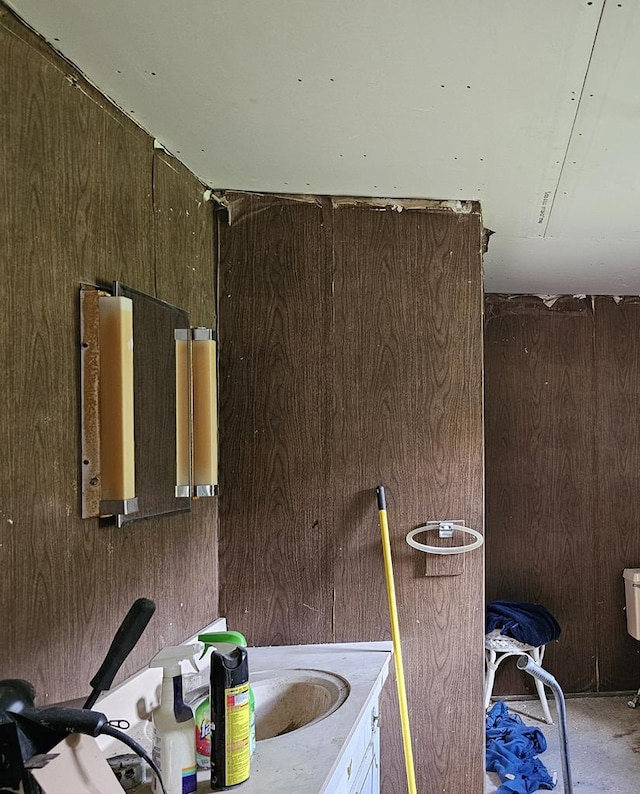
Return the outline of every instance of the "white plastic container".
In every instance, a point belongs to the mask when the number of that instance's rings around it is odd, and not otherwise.
[[[624,570],[623,574],[625,585],[627,628],[628,633],[636,639],[640,640],[640,568],[629,568]]]
[[[193,645],[166,647],[151,660],[150,667],[163,667],[163,675],[160,706],[153,712],[154,738],[152,756],[160,770],[167,794],[192,794],[197,789],[195,743],[195,724],[192,711],[184,702],[182,691],[182,680],[180,662],[186,660],[192,661],[194,654],[202,652],[203,647],[202,642]],[[162,790],[156,775],[153,774],[153,794],[161,794]]]

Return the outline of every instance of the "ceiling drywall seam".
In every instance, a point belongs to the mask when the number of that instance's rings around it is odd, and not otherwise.
[[[591,64],[603,17],[608,0],[604,0],[600,10],[600,13],[583,79],[570,131],[565,149],[561,166],[551,202],[549,204],[544,226],[543,237],[547,237],[547,231],[560,185],[567,160],[580,108],[582,102]]]

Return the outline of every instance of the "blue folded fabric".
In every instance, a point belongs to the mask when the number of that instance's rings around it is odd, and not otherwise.
[[[513,601],[491,601],[486,608],[486,631],[489,632],[495,629],[499,629],[501,633],[523,643],[538,647],[544,645],[558,638],[561,633],[561,629],[556,619],[546,608],[540,605]]]
[[[486,770],[498,773],[502,784],[496,794],[531,794],[541,789],[553,789],[555,785],[544,764],[537,758],[538,754],[545,751],[547,746],[544,736],[539,728],[525,725],[519,716],[509,712],[505,703],[499,700],[486,715]]]

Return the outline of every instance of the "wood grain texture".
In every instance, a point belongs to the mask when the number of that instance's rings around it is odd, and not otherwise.
[[[325,641],[332,638],[332,599],[333,561],[330,553],[331,527],[327,523],[333,497],[328,481],[329,461],[325,429],[329,420],[331,374],[326,346],[330,285],[324,251],[322,216],[317,206],[246,197],[229,230],[224,219],[221,224],[220,284],[220,522],[227,530],[221,534],[221,556],[225,561],[221,595],[222,607],[232,627],[241,630],[253,644],[281,644]]]
[[[156,247],[162,234],[154,209],[152,140],[74,73],[66,63],[3,8],[0,18],[0,123],[4,133],[0,141],[0,201],[0,248],[5,295],[0,356],[4,374],[0,436],[5,460],[0,478],[0,559],[6,573],[1,583],[5,633],[0,677],[24,677],[35,684],[40,703],[83,695],[128,607],[140,595],[157,601],[157,613],[118,678],[144,666],[161,645],[183,639],[218,615],[214,504],[177,519],[150,520],[119,530],[80,518],[79,284],[117,280],[154,294],[157,277]],[[193,213],[189,237],[201,242],[209,235],[209,272],[199,280],[199,292],[208,296],[209,316],[213,315],[213,260],[212,219]],[[183,174],[182,185],[161,201],[185,201],[186,194],[201,196],[202,185]],[[163,297],[190,309],[197,290],[184,291],[167,281]],[[163,268],[180,270],[184,265],[166,249]],[[202,311],[204,298],[199,297],[193,308]]]
[[[388,614],[372,490],[380,482],[388,486],[389,517],[395,558],[395,574],[401,634],[406,650],[407,686],[420,760],[418,790],[482,790],[482,718],[477,706],[480,696],[483,583],[483,551],[468,557],[464,576],[424,578],[424,557],[403,542],[408,531],[430,519],[463,517],[472,526],[482,529],[482,425],[481,402],[482,357],[479,216],[414,212],[401,213],[342,207],[335,214],[336,327],[335,344],[337,406],[333,448],[335,486],[343,512],[336,512],[337,573],[336,614],[337,639],[372,639],[388,632]],[[366,582],[366,594],[357,598]]]
[[[520,600],[544,604],[557,618],[563,630],[559,641],[548,646],[544,664],[568,692],[591,691],[597,687],[595,606],[598,596],[595,586],[599,561],[594,554],[596,538],[593,516],[598,507],[596,473],[594,463],[597,413],[592,302],[566,297],[547,307],[539,298],[488,296],[486,306],[485,372],[486,525],[487,529],[486,557],[487,599]],[[507,662],[496,677],[495,694],[534,692],[531,681]]]
[[[259,642],[351,641],[389,638],[389,620],[375,497],[376,485],[386,485],[415,748],[419,748],[418,790],[483,792],[482,638],[483,634],[483,552],[468,560],[464,576],[424,578],[424,559],[403,542],[408,530],[433,517],[463,517],[473,526],[482,528],[481,287],[479,214],[392,211],[334,204],[325,198],[320,206],[281,198],[231,195],[232,223],[220,222],[221,415],[221,564],[223,612]],[[389,693],[384,718],[384,792],[406,791],[396,700]]]
[[[156,285],[155,297],[170,302],[176,294],[183,296],[182,300],[190,307],[192,325],[212,328],[216,327],[214,247],[214,218],[213,205],[204,200],[204,188],[183,165],[162,151],[157,149],[154,154],[152,185],[154,201],[156,259],[155,265]]]
[[[640,298],[630,297],[618,302],[609,297],[600,297],[595,300],[594,329],[597,370],[595,375],[597,410],[595,438],[596,496],[592,518],[594,537],[595,580],[596,598],[594,621],[596,627],[599,688],[604,691],[635,690],[640,686],[640,668],[638,664],[639,643],[627,633],[622,573],[624,569],[640,567],[640,504],[638,497],[640,486],[640,357],[638,342],[640,335]]]

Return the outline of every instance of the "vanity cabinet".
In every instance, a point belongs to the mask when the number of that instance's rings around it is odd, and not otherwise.
[[[380,731],[379,702],[382,685],[381,681],[371,693],[360,718],[355,726],[351,737],[343,751],[341,761],[338,768],[321,790],[325,794],[380,794]]]
[[[380,766],[379,761],[380,757],[379,752],[380,748],[379,743],[379,730],[376,729],[363,759],[354,784],[350,790],[350,794],[379,794],[380,790]]]

